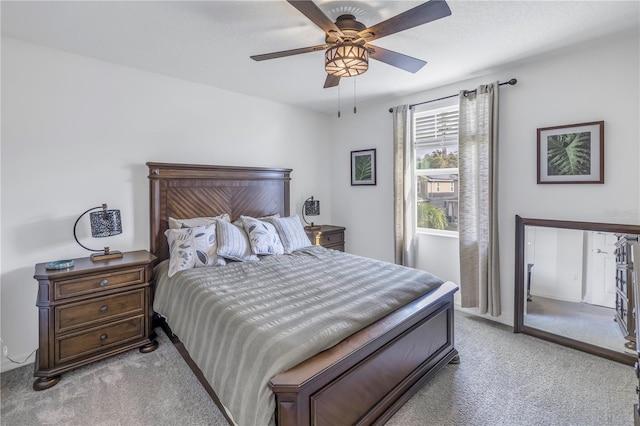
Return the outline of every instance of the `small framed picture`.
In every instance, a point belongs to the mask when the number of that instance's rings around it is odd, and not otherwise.
[[[537,129],[537,184],[557,184],[604,183],[604,121],[593,122],[551,127]]]
[[[351,151],[351,186],[360,185],[376,185],[376,149]]]

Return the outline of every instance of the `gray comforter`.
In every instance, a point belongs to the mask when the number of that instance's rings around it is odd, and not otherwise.
[[[154,310],[165,317],[172,330],[180,339],[213,388],[235,422],[243,426],[274,424],[275,399],[267,384],[271,378],[339,342],[350,335],[418,297],[436,288],[442,283],[440,279],[426,272],[313,246],[288,255],[268,256],[257,262],[235,262],[219,267],[198,268],[179,272],[170,279],[167,275],[168,266],[166,261],[157,266]]]

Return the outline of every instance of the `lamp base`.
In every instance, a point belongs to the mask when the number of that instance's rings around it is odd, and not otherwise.
[[[104,261],[106,260],[122,258],[123,257],[123,253],[119,251],[110,251],[107,253],[102,252],[100,253],[94,253],[90,255],[90,258],[92,262]]]
[[[308,225],[303,228],[307,231],[317,231],[321,230],[321,226],[319,225]]]

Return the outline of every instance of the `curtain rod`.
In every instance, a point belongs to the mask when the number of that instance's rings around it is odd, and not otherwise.
[[[455,95],[451,95],[439,98],[426,101],[409,105],[410,109],[416,106],[424,104],[442,100],[451,98],[459,96],[459,94],[453,94]],[[505,82],[499,83],[499,86],[507,85],[514,85],[517,83],[517,79],[513,78]],[[467,93],[473,93],[477,91],[474,89],[475,90],[465,91]],[[389,112],[391,113],[393,112],[393,108],[389,108]]]

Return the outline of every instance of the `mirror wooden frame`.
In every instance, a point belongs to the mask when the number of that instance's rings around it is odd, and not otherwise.
[[[525,226],[531,226],[568,229],[607,232],[621,234],[640,234],[640,225],[629,225],[605,223],[570,221],[552,220],[525,218],[516,215],[515,240],[515,281],[514,304],[514,332],[526,334],[598,356],[633,366],[637,358],[632,354],[627,354],[566,337],[524,325],[525,284],[524,280],[525,272]]]

